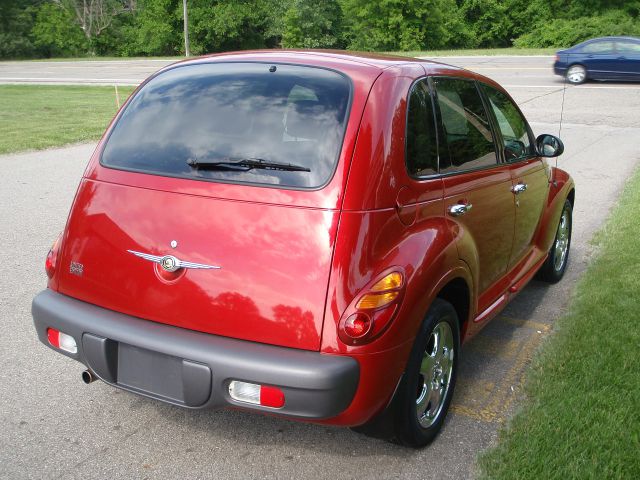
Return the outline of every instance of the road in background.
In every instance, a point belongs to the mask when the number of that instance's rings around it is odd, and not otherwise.
[[[0,169],[4,169],[3,201],[0,205],[0,264],[9,267],[0,280],[0,315],[4,328],[0,351],[0,419],[4,430],[0,438],[0,478],[294,478],[298,479],[337,478],[472,478],[476,453],[489,446],[519,400],[526,367],[566,306],[577,279],[590,261],[589,239],[601,224],[640,157],[636,139],[640,138],[640,84],[588,84],[563,90],[562,81],[551,74],[549,57],[469,57],[436,60],[470,67],[503,83],[521,105],[536,133],[558,133],[563,94],[565,99],[562,135],[567,150],[557,163],[573,175],[577,185],[574,232],[570,261],[565,279],[554,287],[533,281],[500,316],[465,346],[452,411],[439,438],[429,447],[418,452],[361,436],[349,430],[312,425],[236,411],[189,411],[123,392],[98,381],[86,387],[80,380],[81,365],[51,351],[38,342],[31,322],[30,301],[45,286],[44,257],[56,235],[62,230],[77,183],[94,146],[86,145],[0,157]],[[131,79],[137,82],[163,65],[157,61],[109,62],[14,62],[22,65],[40,63],[38,74],[69,78]],[[0,63],[0,78],[13,75],[8,63]]]

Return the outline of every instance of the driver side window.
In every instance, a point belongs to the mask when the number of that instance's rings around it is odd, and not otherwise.
[[[530,156],[534,153],[526,121],[511,100],[503,93],[487,85],[481,84],[484,91],[488,99],[492,110],[495,115],[503,140],[503,149],[505,160],[509,162],[517,161]]]

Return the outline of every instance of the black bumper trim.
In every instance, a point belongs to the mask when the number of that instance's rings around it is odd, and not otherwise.
[[[129,391],[190,408],[217,408],[227,406],[235,406],[306,419],[324,419],[336,416],[347,408],[355,395],[359,379],[359,364],[353,357],[330,355],[227,338],[166,325],[133,317],[102,308],[46,289],[34,298],[32,308],[34,322],[40,341],[52,348],[47,339],[47,328],[52,327],[73,336],[78,346],[77,355],[56,350],[88,366],[106,382]],[[182,401],[148,391],[140,391],[117,383],[113,356],[119,343],[182,359],[187,362],[207,366],[211,373],[211,392],[207,397],[202,394],[203,373],[182,375],[184,397]],[[279,410],[237,402],[228,397],[228,382],[233,379],[280,387],[285,394],[286,404]],[[149,371],[148,375],[162,378],[163,372]],[[199,398],[200,405],[194,405],[189,399]]]

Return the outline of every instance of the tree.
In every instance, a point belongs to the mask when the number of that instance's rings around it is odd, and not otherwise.
[[[278,44],[282,33],[280,29],[273,26],[281,25],[279,19],[283,18],[289,2],[275,2],[271,0],[227,0],[221,1],[199,0],[190,0],[189,6],[190,34],[191,48],[194,54],[240,49],[272,47]]]
[[[380,0],[374,3],[367,0],[342,0],[342,5],[349,32],[349,49],[386,51],[399,50],[422,50],[428,48],[438,48],[446,45],[449,35],[446,29],[445,7],[455,7],[455,3],[448,0]],[[456,13],[447,10],[446,14]]]
[[[286,12],[284,21],[285,25],[282,37],[282,46],[289,48],[339,48],[343,46],[342,35],[342,10],[337,0],[329,0],[322,2],[311,0],[294,0]]]
[[[40,56],[40,51],[31,38],[31,31],[35,22],[36,8],[37,0],[0,0],[0,58],[24,58]]]
[[[182,52],[181,22],[182,18],[182,2],[178,0],[139,0],[136,9],[133,20],[130,25],[124,27],[124,41],[120,48],[122,53],[126,55],[175,55]]]
[[[58,56],[76,56],[85,53],[87,49],[88,43],[82,31],[75,23],[69,11],[59,5],[52,3],[43,3],[37,11],[36,20],[32,32],[35,44],[41,48],[47,57]]]
[[[60,5],[69,11],[74,13],[76,21],[84,33],[85,37],[90,40],[101,34],[105,30],[110,27],[113,22],[115,17],[121,14],[132,12],[135,8],[136,0],[53,0],[53,2]]]
[[[510,45],[510,36],[507,6],[504,1],[494,0],[465,0],[461,7],[461,13],[469,31],[474,39],[475,46],[484,47],[505,47]]]

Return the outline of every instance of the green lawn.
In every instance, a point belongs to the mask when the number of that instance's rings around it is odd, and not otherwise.
[[[554,55],[558,48],[512,48],[476,49],[444,50],[428,51],[389,52],[390,53],[406,56],[417,57],[432,57],[455,56],[488,56],[511,55],[522,55],[526,56],[537,55]]]
[[[82,86],[4,85],[0,85],[0,154],[36,149],[42,149],[71,143],[95,140],[99,138],[117,111],[115,91],[114,87]],[[123,102],[133,90],[133,87],[119,87],[120,102]]]
[[[640,252],[640,170],[628,184],[614,213],[595,239],[599,249],[598,255],[578,285],[568,314],[555,323],[557,330],[532,366],[527,382],[526,390],[528,397],[522,409],[501,433],[497,447],[479,457],[483,478],[501,479],[640,479]]]

